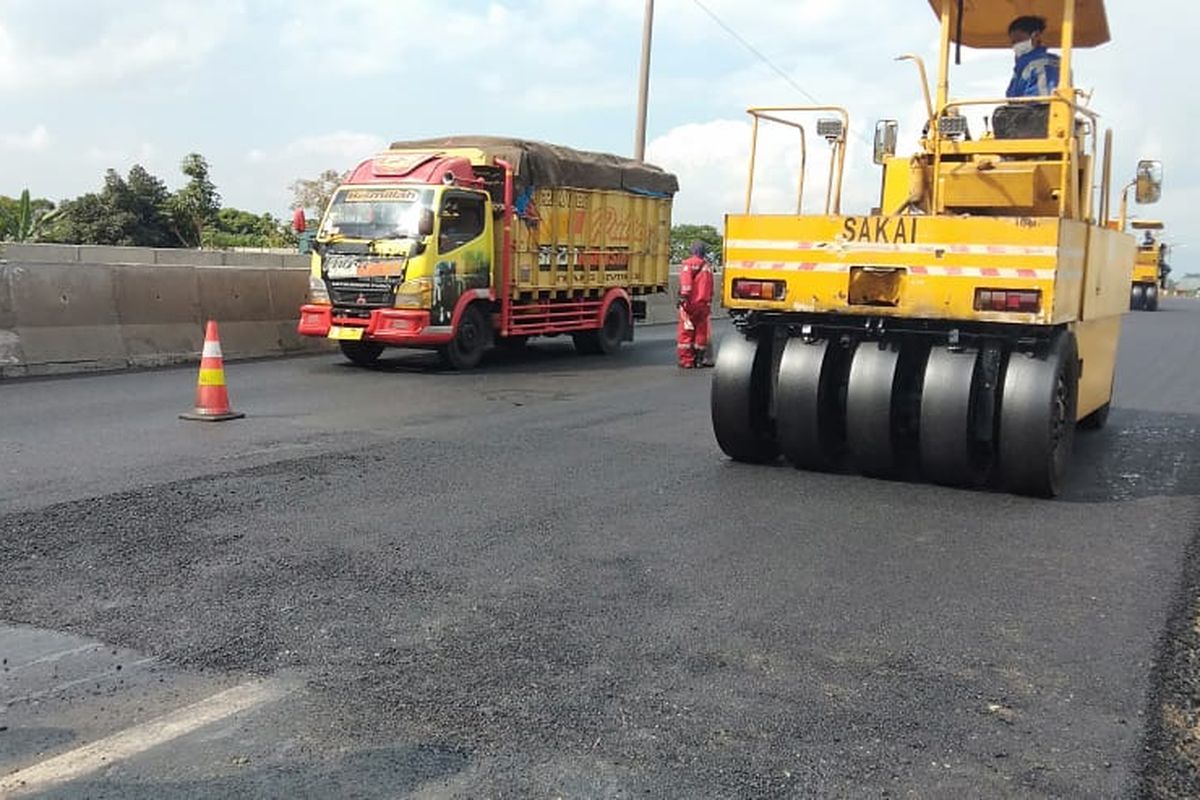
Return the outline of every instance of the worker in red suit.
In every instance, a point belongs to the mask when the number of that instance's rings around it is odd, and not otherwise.
[[[679,314],[677,338],[677,353],[679,368],[712,367],[713,363],[709,355],[711,305],[713,300],[714,280],[711,265],[707,258],[707,247],[702,241],[694,241],[691,246],[691,256],[682,262],[679,280]]]

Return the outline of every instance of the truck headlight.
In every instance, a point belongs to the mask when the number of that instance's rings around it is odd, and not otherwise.
[[[404,282],[397,288],[393,307],[400,308],[431,308],[433,283],[430,277],[422,277]]]
[[[321,278],[310,275],[309,282],[309,299],[310,303],[318,305],[330,305],[331,301],[325,283]]]

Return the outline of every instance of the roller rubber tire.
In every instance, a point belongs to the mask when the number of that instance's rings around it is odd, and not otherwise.
[[[859,343],[851,360],[847,386],[846,405],[846,434],[847,448],[851,461],[862,474],[877,477],[896,476],[898,469],[897,426],[897,401],[896,394],[900,377],[900,351],[893,346],[882,349],[874,341]]]
[[[1154,312],[1158,310],[1159,304],[1159,291],[1157,286],[1151,285],[1146,287],[1144,305],[1146,311]]]
[[[798,468],[820,470],[835,466],[844,444],[844,420],[840,412],[837,381],[838,359],[835,347],[826,340],[810,343],[794,337],[787,342],[780,361],[776,394],[776,427],[780,449],[788,461]]]
[[[1130,310],[1141,310],[1144,308],[1146,296],[1145,293],[1145,287],[1139,284],[1134,284],[1131,289],[1131,293]]]
[[[923,472],[933,482],[953,486],[971,486],[981,481],[984,465],[973,440],[974,406],[977,394],[978,353],[974,352],[953,352],[941,346],[931,349],[925,368],[921,399],[919,433],[921,459]]]
[[[1053,497],[1059,494],[1073,448],[1078,384],[1076,347],[1072,335],[1063,332],[1050,346],[1047,352],[1038,357],[1014,352],[1009,359],[1004,378],[1000,412],[999,465],[1002,478],[1008,489],[1020,494],[1043,497]]]
[[[772,360],[769,344],[747,339],[739,334],[729,334],[719,348],[711,386],[711,420],[718,445],[727,456],[736,461],[750,463],[766,463],[776,460],[779,452],[768,410]]]

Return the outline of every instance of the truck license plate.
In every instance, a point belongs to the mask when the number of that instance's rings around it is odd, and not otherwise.
[[[364,329],[357,327],[352,327],[332,326],[329,331],[328,338],[342,340],[361,340],[363,337]]]

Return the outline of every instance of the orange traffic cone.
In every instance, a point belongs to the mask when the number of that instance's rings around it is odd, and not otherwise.
[[[231,408],[224,377],[223,358],[219,340],[217,322],[209,320],[207,324],[204,346],[199,371],[195,411],[181,413],[180,418],[188,420],[207,421],[223,421],[245,417],[244,413],[234,412]]]

